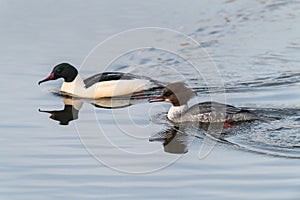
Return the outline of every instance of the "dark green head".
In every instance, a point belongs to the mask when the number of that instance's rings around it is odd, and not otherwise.
[[[77,69],[73,66],[67,63],[62,63],[55,66],[52,71],[48,77],[38,82],[38,84],[40,84],[47,81],[51,80],[55,80],[61,78],[63,78],[65,82],[71,82],[75,79],[78,74],[78,73]]]

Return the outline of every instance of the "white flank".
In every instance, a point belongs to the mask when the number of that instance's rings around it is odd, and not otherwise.
[[[64,92],[72,94],[76,96],[82,97],[85,98],[96,98],[107,97],[120,96],[129,94],[145,90],[152,88],[154,84],[148,80],[137,79],[129,80],[122,80],[106,81],[97,83],[93,85],[86,89],[83,80],[77,75],[73,82],[65,82],[62,84],[61,91]]]

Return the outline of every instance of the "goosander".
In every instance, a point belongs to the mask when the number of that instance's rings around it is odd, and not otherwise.
[[[160,96],[150,99],[149,98],[149,102],[170,102],[172,105],[168,112],[167,117],[169,120],[175,123],[188,122],[215,123],[226,123],[244,121],[248,121],[261,119],[261,118],[248,110],[242,108],[238,108],[233,106],[216,102],[207,102],[199,103],[189,108],[187,104],[190,99],[196,95],[191,89],[186,87],[184,83],[180,82],[168,84],[164,89]]]
[[[38,82],[38,84],[51,80],[55,80],[61,78],[65,79],[61,87],[61,92],[75,96],[85,98],[97,98],[108,97],[121,96],[155,88],[163,87],[164,84],[158,81],[152,79],[148,77],[135,75],[129,73],[115,72],[106,72],[94,75],[84,80],[79,76],[78,71],[75,67],[67,63],[62,63],[55,66],[52,71],[48,77]]]

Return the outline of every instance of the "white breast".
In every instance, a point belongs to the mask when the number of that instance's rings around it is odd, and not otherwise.
[[[183,113],[188,110],[188,106],[185,104],[186,105],[178,106],[173,106],[169,109],[168,114],[167,116],[170,121],[176,122],[180,122],[180,119]]]
[[[84,93],[85,87],[85,85],[83,81],[78,74],[75,79],[71,82],[63,82],[62,86],[61,87],[61,91],[64,92],[74,95],[79,96],[81,95],[78,95]]]

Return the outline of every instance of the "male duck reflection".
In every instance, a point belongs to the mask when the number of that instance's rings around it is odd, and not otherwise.
[[[79,112],[85,102],[93,105],[94,106],[98,108],[109,109],[115,109],[127,107],[136,104],[141,103],[145,101],[144,99],[132,99],[112,98],[108,98],[92,99],[83,101],[82,99],[76,98],[65,97],[63,98],[64,108],[60,110],[45,110],[39,109],[40,112],[47,113],[51,113],[50,118],[52,119],[60,122],[60,125],[68,125],[70,121],[77,120],[79,117]]]
[[[62,63],[55,66],[52,71],[50,75],[46,78],[38,82],[38,84],[51,80],[55,80],[63,77],[64,81],[61,87],[61,91],[70,95],[85,98],[95,98],[110,97],[126,95],[145,90],[153,89],[154,88],[163,87],[163,83],[152,79],[148,77],[135,75],[129,73],[113,72],[106,72],[94,75],[84,80],[80,77],[76,68],[71,65],[67,63]]]
[[[262,119],[262,118],[247,110],[242,108],[238,108],[230,105],[214,102],[207,102],[199,103],[189,108],[188,108],[187,104],[190,99],[195,96],[194,92],[190,89],[186,87],[184,83],[176,82],[177,83],[172,83],[166,86],[160,96],[153,98],[148,101],[153,102],[160,102],[164,101],[172,103],[172,107],[169,109],[167,117],[171,121],[175,123],[188,122],[200,122],[204,123],[219,122],[224,122],[228,123],[233,122],[248,121]]]
[[[83,101],[78,99],[76,100],[69,98],[65,98],[63,99],[64,105],[64,109],[60,110],[52,110],[48,111],[39,109],[40,112],[49,113],[51,114],[50,117],[52,119],[60,122],[60,125],[68,125],[70,121],[78,119],[79,115],[79,111],[81,108],[83,104]]]

